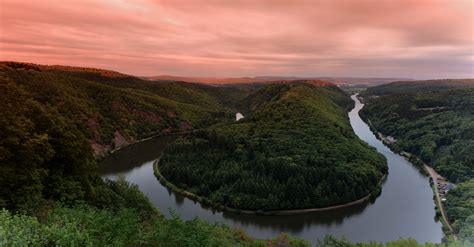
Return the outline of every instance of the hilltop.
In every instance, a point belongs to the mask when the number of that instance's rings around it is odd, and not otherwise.
[[[371,87],[366,90],[366,91],[361,93],[362,96],[387,95],[391,94],[412,93],[432,91],[443,91],[451,89],[462,88],[469,88],[474,87],[474,79],[441,79],[437,80],[433,80],[411,81],[399,81],[377,86]]]

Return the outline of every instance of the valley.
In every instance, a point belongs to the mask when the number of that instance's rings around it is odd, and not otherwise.
[[[359,114],[374,126],[386,119],[367,115],[373,112],[380,114],[389,106],[373,111],[380,103],[392,102],[397,96],[371,97],[369,89],[361,94],[367,106],[329,82],[313,80],[285,81],[247,85],[236,84],[219,87],[182,82],[147,81],[115,72],[96,69],[3,62],[0,67],[1,108],[3,115],[1,127],[1,196],[2,218],[15,230],[23,219],[34,222],[28,225],[31,239],[37,239],[39,245],[61,242],[62,234],[58,230],[65,218],[77,223],[82,235],[68,235],[68,241],[108,242],[96,233],[106,231],[119,245],[162,240],[173,244],[185,239],[203,244],[218,243],[225,245],[241,244],[258,246],[264,241],[283,242],[291,246],[300,246],[345,242],[336,238],[346,238],[352,242],[386,241],[411,241],[439,243],[443,240],[442,224],[435,219],[436,212],[428,178],[402,156],[392,152],[374,135]],[[461,199],[470,196],[469,169],[452,170],[449,165],[437,161],[434,167],[449,179],[457,178],[460,185],[447,194],[446,211],[460,237],[468,240],[469,204]],[[471,89],[462,87],[438,92],[448,104],[441,104],[435,93],[422,93],[420,103],[413,109],[415,116],[437,113],[469,117],[469,111],[455,111],[472,103]],[[458,143],[470,140],[470,121],[455,131],[463,131],[465,139],[443,139],[446,145],[461,145],[468,149],[469,145]],[[469,156],[451,152],[453,162],[461,162],[459,166],[469,166]],[[112,227],[116,228],[138,237],[127,237],[100,227]],[[397,145],[403,144],[401,135],[382,130],[384,134],[393,136]],[[153,171],[154,161],[166,187],[159,182]],[[95,221],[80,219],[92,215],[102,215]],[[439,157],[420,155],[423,161]],[[12,238],[23,239],[13,232],[8,232]],[[236,121],[236,112],[245,117]],[[398,123],[395,117],[387,126]],[[118,221],[111,221],[106,217],[116,217]],[[21,212],[18,217],[10,212]],[[134,225],[125,224],[132,219]],[[397,152],[396,145],[389,146]]]
[[[173,213],[177,213],[187,221],[197,217],[211,223],[222,222],[234,228],[241,229],[256,238],[270,238],[276,236],[282,232],[307,240],[314,245],[320,239],[327,235],[345,238],[352,242],[367,242],[371,240],[384,242],[396,240],[401,237],[415,239],[420,243],[426,242],[439,243],[443,235],[440,222],[435,220],[434,202],[432,198],[432,193],[427,176],[422,173],[403,157],[392,152],[379,140],[372,134],[369,128],[358,116],[358,111],[364,107],[354,96],[355,107],[349,114],[350,123],[356,135],[374,147],[387,158],[389,169],[388,177],[382,185],[381,194],[372,200],[348,207],[339,209],[305,214],[272,216],[266,215],[248,215],[239,213],[224,211],[207,206],[173,191],[162,184],[153,174],[153,163],[160,155],[161,151],[165,149],[164,143],[169,143],[169,140],[158,139],[141,144],[136,144],[140,147],[131,146],[105,159],[100,165],[101,169],[100,174],[105,178],[116,179],[122,175],[132,183],[137,184],[139,189],[155,204],[166,217],[172,217]],[[147,150],[156,150],[153,154]]]
[[[0,0],[0,247],[32,246],[187,247],[474,247],[474,0],[316,0],[248,0],[226,1],[204,0],[186,1],[130,0],[32,1]]]

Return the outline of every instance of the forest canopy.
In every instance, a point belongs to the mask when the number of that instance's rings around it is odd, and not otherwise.
[[[240,89],[229,87],[217,87],[181,82],[169,81],[165,82],[149,81],[111,71],[61,66],[49,66],[10,62],[0,62],[0,77],[2,84],[9,83],[27,93],[28,98],[53,109],[71,125],[75,125],[85,136],[92,146],[95,155],[103,155],[110,151],[150,136],[188,130],[203,127],[215,123],[233,119],[236,104],[248,94],[251,89]]]
[[[417,156],[425,163],[435,168],[437,172],[452,182],[457,183],[457,187],[447,192],[445,207],[450,222],[461,237],[472,242],[474,238],[474,150],[474,80],[469,78],[464,80],[445,80],[402,82],[394,83],[370,88],[362,94],[367,105],[361,110],[361,115],[367,122],[371,123],[373,129],[382,133],[387,136],[392,136],[395,141],[389,146],[397,151],[406,151]]]
[[[128,145],[137,140],[154,135],[186,130],[218,122],[233,121],[234,106],[247,95],[247,91],[233,88],[223,88],[179,82],[160,82],[148,81],[111,71],[59,66],[49,66],[10,62],[0,62],[0,165],[0,206],[13,210],[29,210],[40,204],[43,199],[49,200],[74,201],[80,200],[93,201],[102,186],[101,180],[96,173],[95,155],[102,155],[109,151]]]
[[[455,88],[442,91],[427,91],[408,93],[397,93],[381,96],[377,94],[372,94],[368,91],[365,95],[366,106],[361,110],[361,115],[366,121],[370,122],[375,129],[385,135],[394,137],[396,141],[391,146],[399,151],[406,151],[416,155],[423,161],[432,166],[441,174],[454,183],[461,182],[474,177],[474,120],[474,80],[470,88],[459,89]]]
[[[343,92],[335,86],[297,82],[268,85],[244,99],[248,114],[243,120],[229,124],[218,124],[179,139],[166,149],[159,165],[162,175],[174,185],[203,197],[209,204],[226,206],[240,209],[263,210],[290,209],[331,206],[356,200],[367,195],[377,189],[380,180],[387,171],[386,162],[382,156],[355,135],[349,123],[347,111],[353,107],[353,101]]]

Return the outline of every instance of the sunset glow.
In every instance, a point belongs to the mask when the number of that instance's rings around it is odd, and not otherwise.
[[[303,76],[353,76],[376,77],[442,78],[462,78],[474,76],[473,35],[473,0],[435,1],[378,1],[374,0],[356,1],[227,1],[79,0],[58,1],[54,0],[0,0],[0,60],[84,66],[110,69],[134,75],[154,75],[167,74],[189,76],[245,76],[268,75]]]

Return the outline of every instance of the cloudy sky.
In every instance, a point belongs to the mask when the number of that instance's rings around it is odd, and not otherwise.
[[[473,24],[474,0],[346,0],[308,1],[282,0],[260,1],[227,1],[173,0],[169,1],[139,0],[0,0],[0,60],[20,61],[44,64],[57,64],[104,68],[135,75],[154,75],[167,74],[189,76],[246,76],[269,75],[304,76],[344,76],[434,78],[459,78],[474,77],[474,50]]]

